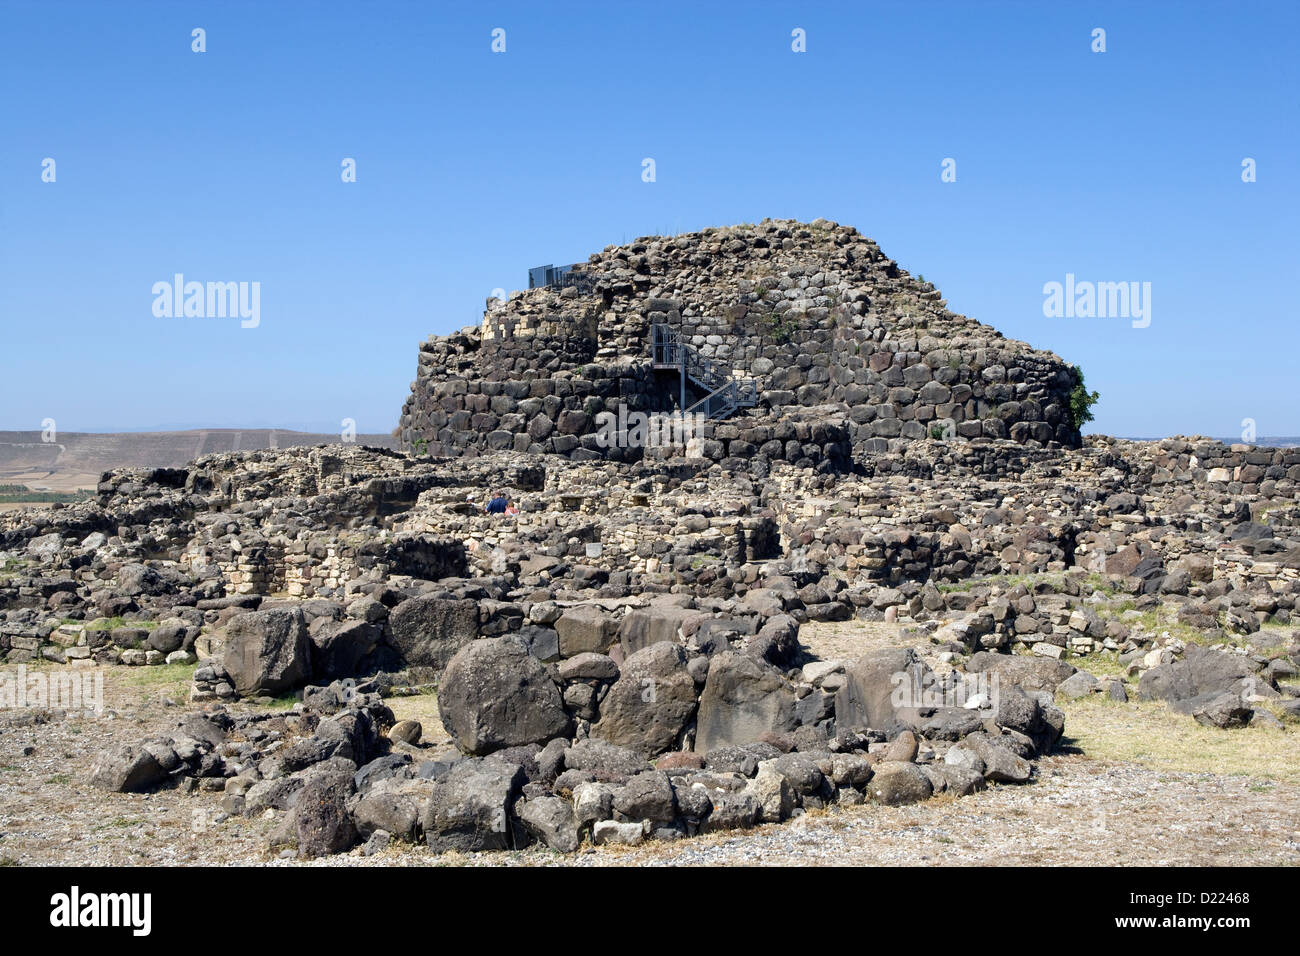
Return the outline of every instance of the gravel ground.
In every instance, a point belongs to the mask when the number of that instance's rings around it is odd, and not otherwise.
[[[1042,759],[1036,781],[1023,787],[1003,786],[960,800],[941,797],[909,808],[856,807],[812,813],[784,825],[637,848],[592,848],[568,858],[543,850],[464,856],[434,856],[422,848],[393,848],[370,858],[347,854],[311,865],[798,865],[821,864],[888,865],[1097,865],[1292,864],[1300,862],[1300,785],[1250,776],[1166,771],[1134,763],[1069,754]],[[147,689],[112,680],[105,689],[111,711],[100,717],[57,717],[41,723],[38,711],[0,714],[0,863],[34,865],[302,864],[282,860],[265,850],[273,819],[220,818],[217,794],[168,791],[147,795],[104,793],[86,783],[98,752],[166,729],[179,712],[177,686]]]

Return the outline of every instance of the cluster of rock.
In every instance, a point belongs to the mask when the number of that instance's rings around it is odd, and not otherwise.
[[[990,327],[951,312],[932,285],[909,275],[854,229],[824,220],[765,222],[667,237],[647,237],[597,253],[581,266],[585,286],[513,292],[507,301],[490,299],[481,324],[421,344],[417,375],[397,432],[404,448],[435,455],[506,449],[587,459],[636,460],[644,449],[603,446],[597,439],[596,415],[624,408],[648,412],[670,412],[678,401],[675,374],[654,369],[650,352],[651,325],[665,324],[706,358],[740,378],[754,380],[760,394],[752,428],[772,429],[800,409],[823,408],[822,418],[834,415],[855,452],[876,454],[934,434],[1005,439],[1032,446],[1073,447],[1080,443],[1068,398],[1079,377],[1060,357],[1005,338]],[[772,445],[773,439],[743,438],[763,460],[802,462],[810,456]]]
[[[784,672],[747,653],[700,650],[697,642],[657,641],[632,654],[621,666],[608,656],[585,651],[552,666],[535,658],[522,638],[512,636],[477,640],[456,652],[442,680],[439,707],[457,749],[422,747],[418,724],[397,723],[380,698],[381,683],[345,681],[308,689],[292,713],[233,713],[221,706],[180,719],[173,734],[105,753],[92,774],[95,785],[117,791],[143,791],[166,785],[221,793],[222,814],[281,815],[271,840],[306,857],[344,851],[363,841],[372,852],[395,840],[425,843],[435,851],[517,849],[536,841],[559,851],[574,851],[583,840],[632,844],[783,821],[805,810],[870,802],[893,806],[922,801],[939,792],[965,796],[993,782],[1022,783],[1031,777],[1033,756],[1051,749],[1065,726],[1050,689],[1068,668],[1049,661],[1028,661],[1016,677],[1032,689],[1005,681],[994,695],[955,706],[897,700],[897,674],[951,694],[966,678],[954,671],[939,679],[911,650],[876,651],[847,666],[816,662]],[[593,698],[599,698],[600,719],[591,723]]]
[[[397,839],[459,849],[659,839],[771,821],[830,804],[897,803],[1025,779],[1063,731],[1057,698],[1159,699],[1215,728],[1300,718],[1300,632],[1294,626],[1300,587],[1300,450],[1234,446],[1199,438],[1144,442],[1079,437],[1063,416],[1073,378],[1067,366],[954,314],[853,231],[829,224],[770,223],[612,248],[588,263],[589,284],[514,296],[479,329],[429,342],[401,430],[408,453],[344,445],[207,455],[182,468],[122,469],[104,474],[92,501],[0,516],[0,653],[8,664],[42,659],[72,666],[195,664],[191,700],[205,707],[166,738],[105,757],[95,781],[114,791],[174,785],[221,791],[225,813],[283,813],[278,839],[308,855]],[[649,323],[671,323],[704,354],[763,382],[759,409],[709,426],[692,453],[611,454],[591,443],[595,415],[618,404],[667,411],[673,393],[648,365]],[[807,651],[802,628],[842,621],[897,623],[926,656],[895,647],[821,661]],[[392,687],[434,683],[448,745],[421,743],[420,728],[397,724],[380,697]],[[236,702],[302,696],[292,713],[250,711]],[[520,503],[519,515],[486,515],[482,505],[497,490]],[[937,416],[957,422],[951,435],[928,437]],[[1088,673],[1091,660],[1112,664],[1109,678]]]
[[[1142,699],[1167,701],[1174,711],[1192,715],[1199,723],[1224,729],[1243,727],[1254,721],[1279,726],[1286,720],[1300,720],[1300,699],[1293,695],[1293,685],[1279,683],[1300,675],[1300,632],[1292,632],[1289,639],[1278,635],[1276,643],[1248,647],[1237,653],[1217,648],[1171,642],[1153,648],[1136,661],[1137,652],[1130,652],[1128,664],[1132,673],[1140,674],[1139,695]]]
[[[511,453],[446,461],[416,460],[370,449],[322,448],[202,459],[189,469],[111,474],[93,502],[8,519],[0,533],[6,570],[0,580],[0,647],[12,663],[30,659],[159,662],[176,653],[217,657],[230,620],[271,600],[300,605],[313,634],[340,629],[365,650],[358,659],[439,667],[447,660],[428,660],[388,613],[410,598],[476,603],[480,621],[463,609],[436,626],[454,650],[463,640],[540,626],[542,644],[554,644],[546,602],[635,601],[676,588],[724,601],[776,584],[792,593],[781,605],[798,620],[891,619],[946,623],[944,639],[971,646],[1055,655],[1129,649],[1123,620],[1092,620],[1078,606],[1096,597],[1095,577],[1139,612],[1161,605],[1181,624],[1217,636],[1244,635],[1291,620],[1300,560],[1294,526],[1298,453],[1172,440],[1156,444],[1096,441],[1080,451],[1026,454],[1012,443],[917,442],[888,474],[817,475],[780,465],[764,480],[711,460],[548,466],[546,458]],[[484,489],[501,487],[518,496],[524,513],[508,522],[481,514]],[[1005,575],[1056,575],[985,596],[962,582]],[[617,604],[592,613],[623,614]]]
[[[201,459],[183,472],[113,472],[92,502],[4,519],[3,628],[37,643],[6,645],[8,660],[62,659],[78,666],[200,658],[192,697],[211,707],[374,674],[437,682],[442,719],[456,749],[439,753],[384,734],[385,711],[377,699],[348,747],[304,746],[318,761],[270,760],[282,750],[325,733],[309,714],[342,696],[337,689],[294,715],[228,713],[227,736],[206,749],[191,732],[112,757],[96,780],[119,790],[177,782],[222,791],[230,812],[286,811],[281,839],[316,853],[384,834],[444,848],[660,838],[787,817],[801,808],[969,791],[987,780],[1022,781],[1062,729],[1052,695],[1127,697],[1124,682],[1094,678],[1067,662],[1109,651],[1138,683],[1138,691],[1220,727],[1295,716],[1298,639],[1284,630],[1296,606],[1293,452],[1230,448],[1207,442],[1128,443],[1097,439],[1081,450],[1031,453],[1012,443],[917,443],[898,471],[834,475],[778,464],[766,480],[711,460],[553,465],[554,459],[515,453],[432,461],[368,449],[328,447]],[[929,638],[941,675],[901,650],[842,661],[807,660],[798,635],[808,621],[901,621]],[[323,843],[297,823],[295,792],[313,779],[341,808]],[[900,672],[938,690],[941,703],[909,713],[888,697]],[[507,488],[524,506],[517,519],[482,514],[483,488]],[[330,576],[302,575],[297,595],[283,589],[305,553]],[[87,658],[58,643],[78,627],[94,650]],[[1201,650],[1186,634],[1243,645],[1235,651]],[[476,808],[467,824],[454,810],[460,800]],[[997,675],[999,700],[979,699]]]

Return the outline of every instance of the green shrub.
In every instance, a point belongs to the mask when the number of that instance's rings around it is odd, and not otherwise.
[[[782,344],[790,342],[798,328],[798,323],[794,319],[773,313],[766,317],[767,332],[775,343]]]
[[[1091,410],[1092,406],[1099,400],[1099,394],[1095,391],[1089,392],[1085,386],[1084,374],[1080,367],[1076,365],[1072,367],[1075,378],[1075,384],[1069,395],[1071,421],[1075,430],[1081,430],[1084,424],[1093,420],[1094,416]]]

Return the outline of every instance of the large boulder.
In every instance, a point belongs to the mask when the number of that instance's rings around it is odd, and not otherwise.
[[[477,603],[472,600],[455,600],[431,597],[413,597],[397,605],[389,616],[390,640],[408,666],[415,668],[426,668],[440,673],[459,650],[477,638],[479,631],[479,616]]]
[[[619,631],[619,637],[625,655],[630,656],[643,649],[661,642],[680,642],[682,622],[700,612],[678,607],[663,605],[629,611],[624,618]]]
[[[600,708],[601,720],[591,728],[593,736],[633,749],[651,757],[676,748],[696,709],[695,684],[686,668],[687,658],[681,647],[674,643],[660,642],[638,651],[625,660],[618,679],[611,687]]]
[[[934,789],[931,780],[920,767],[913,763],[885,761],[876,765],[867,788],[867,795],[872,802],[890,806],[897,806],[920,802],[930,798]]]
[[[700,830],[705,833],[748,828],[759,822],[763,809],[758,796],[746,790],[741,791],[717,791],[710,793],[713,809],[700,825]]]
[[[788,818],[793,811],[795,804],[794,789],[785,775],[769,768],[763,768],[746,784],[746,791],[758,801],[760,808],[759,821],[764,822],[779,822]]]
[[[932,686],[933,674],[911,648],[883,648],[870,651],[846,668],[845,678],[836,694],[835,708],[837,729],[878,730],[892,737],[905,729],[920,728],[922,708],[904,705],[914,703],[909,696],[913,688]]]
[[[1005,744],[1003,737],[991,737],[981,730],[970,735],[949,751],[944,760],[951,764],[978,770],[989,781],[1011,783],[1024,783],[1030,779],[1033,769],[1032,764]],[[964,761],[959,753],[953,751],[972,753],[978,760]]]
[[[1215,694],[1211,693],[1175,705],[1175,709],[1181,709],[1190,714],[1201,724],[1222,729],[1237,728],[1247,726],[1254,716],[1254,709],[1243,701],[1240,695],[1232,693]]]
[[[303,786],[295,804],[294,819],[297,835],[299,858],[311,858],[341,852],[353,846],[357,839],[357,830],[347,809],[347,801],[355,790],[354,777],[357,767],[351,760],[332,759],[305,771]]]
[[[1143,700],[1165,700],[1172,703],[1186,701],[1206,695],[1216,696],[1221,694],[1248,695],[1261,692],[1267,684],[1263,678],[1256,677],[1247,659],[1241,656],[1189,643],[1183,659],[1151,668],[1142,674],[1139,682],[1138,695]]]
[[[571,770],[588,771],[598,779],[605,781],[621,781],[648,769],[648,761],[637,752],[596,738],[587,738],[576,742],[564,754],[564,765]]]
[[[435,852],[454,850],[462,852],[514,848],[516,840],[511,820],[512,809],[526,778],[521,766],[494,759],[461,761],[435,784],[424,813],[423,824],[426,841]]]
[[[407,842],[415,842],[422,810],[433,786],[431,782],[421,779],[406,779],[395,776],[390,776],[368,787],[366,792],[354,795],[348,802],[348,810],[362,838],[367,838],[380,829],[395,838]]]
[[[1047,657],[1002,654],[986,651],[981,651],[974,654],[968,662],[966,668],[969,673],[986,673],[997,676],[999,682],[1017,686],[1027,691],[1043,690],[1054,693],[1060,684],[1075,673],[1076,669],[1073,665]]]
[[[275,608],[237,614],[227,624],[222,665],[236,691],[242,696],[278,693],[295,688],[310,677],[310,644],[306,620],[298,608]]]
[[[798,640],[799,622],[790,615],[782,613],[769,617],[760,629],[748,648],[751,653],[762,658],[779,667],[789,667],[797,656],[799,648]]]
[[[520,642],[507,637],[476,640],[458,651],[448,665],[439,686],[439,707],[443,725],[460,749],[466,753],[480,755],[503,748],[547,741],[568,731],[570,722],[557,681],[548,666],[530,655]]]
[[[1043,728],[1042,706],[1037,699],[1027,694],[1016,685],[1009,685],[998,689],[996,711],[992,719],[998,727],[1014,731],[1032,738]]]
[[[695,752],[704,753],[720,748],[757,742],[764,733],[787,733],[796,727],[794,690],[782,674],[770,665],[753,657],[732,651],[723,651],[712,658],[699,704],[695,745]]]
[[[167,591],[167,583],[156,569],[140,563],[133,563],[122,566],[117,576],[118,587],[124,594],[134,597],[142,595],[160,595]]]
[[[613,808],[629,821],[649,821],[653,824],[667,825],[673,821],[676,815],[676,803],[674,791],[667,774],[659,771],[647,771],[638,774],[627,781],[624,786],[615,791],[613,798]]]
[[[147,648],[166,654],[182,649],[189,631],[189,627],[184,620],[176,619],[169,619],[164,621],[150,633],[146,641]]]
[[[560,852],[573,852],[578,848],[580,841],[578,823],[573,806],[568,800],[553,795],[528,799],[519,813],[519,819],[532,835],[547,846]]]
[[[595,605],[578,605],[564,611],[554,625],[558,634],[560,656],[567,657],[584,652],[605,653],[618,638],[619,624],[607,610]]]
[[[92,771],[90,783],[99,788],[116,792],[142,792],[150,789],[164,779],[166,773],[153,754],[144,747],[123,746],[101,754]]]
[[[321,619],[309,629],[311,642],[313,646],[312,663],[313,680],[318,683],[327,683],[336,679],[356,677],[363,659],[375,650],[383,637],[382,628],[361,620],[343,620]]]

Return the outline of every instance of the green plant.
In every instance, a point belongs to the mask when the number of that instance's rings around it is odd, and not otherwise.
[[[798,328],[798,324],[794,319],[773,313],[766,317],[765,322],[768,333],[777,344],[784,344],[790,342]]]
[[[117,628],[126,626],[127,623],[124,617],[119,615],[107,618],[97,618],[86,625],[86,630],[107,631],[111,631]]]
[[[1089,392],[1086,388],[1083,370],[1076,365],[1071,368],[1075,378],[1075,384],[1069,395],[1071,422],[1075,430],[1081,430],[1083,425],[1095,418],[1090,408],[1099,400],[1099,394],[1095,391]]]
[[[0,484],[0,503],[73,503],[86,500],[93,496],[94,492],[88,489],[79,489],[73,492],[34,491],[24,485],[18,484]]]

